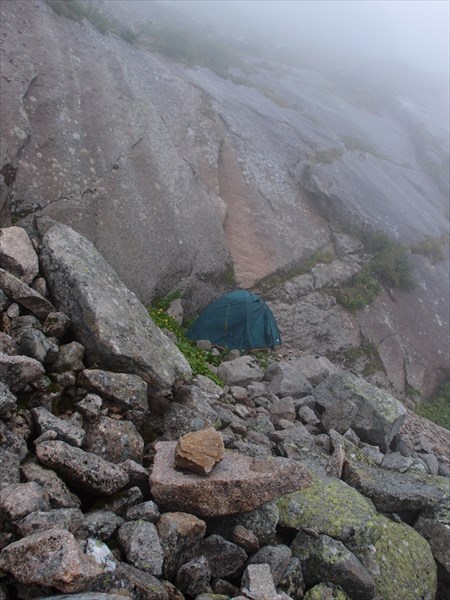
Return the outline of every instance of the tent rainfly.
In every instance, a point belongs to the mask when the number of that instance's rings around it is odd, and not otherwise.
[[[194,341],[203,339],[208,340],[214,345],[230,349],[237,349],[241,351],[247,351],[251,349],[271,348],[281,344],[281,336],[272,312],[263,300],[255,294],[245,290],[237,290],[223,295],[207,306],[187,332],[187,337]]]

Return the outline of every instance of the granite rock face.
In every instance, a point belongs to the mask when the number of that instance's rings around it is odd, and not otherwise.
[[[51,228],[44,237],[41,259],[43,270],[59,308],[69,316],[79,341],[88,347],[91,360],[106,368],[138,375],[148,382],[164,387],[170,387],[176,379],[189,379],[191,375],[190,368],[184,357],[167,337],[155,326],[144,307],[133,293],[125,287],[116,274],[90,242],[65,225],[59,224]]]

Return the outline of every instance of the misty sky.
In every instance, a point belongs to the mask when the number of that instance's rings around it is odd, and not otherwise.
[[[334,49],[359,55],[363,58],[377,58],[405,61],[412,65],[438,74],[447,79],[449,75],[449,0],[266,0],[203,0],[185,1],[177,0],[171,4],[197,18],[204,18],[219,27],[262,37],[275,44],[286,45],[306,42],[317,48]]]

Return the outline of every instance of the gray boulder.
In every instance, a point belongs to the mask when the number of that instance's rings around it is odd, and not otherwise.
[[[145,412],[148,408],[147,399],[147,384],[140,376],[123,373],[117,373],[96,369],[84,369],[79,376],[79,384],[113,404],[125,410],[140,410]]]
[[[93,453],[113,463],[120,463],[130,459],[142,463],[143,456],[144,442],[142,438],[131,421],[121,420],[116,420],[109,417],[100,417],[95,423],[88,424],[86,436],[83,447],[87,452]]]
[[[253,382],[260,381],[262,380],[264,373],[254,358],[250,356],[242,356],[229,361],[224,362],[219,366],[218,375],[228,386],[246,386]]]
[[[366,497],[371,499],[378,510],[384,512],[396,512],[408,510],[419,510],[436,505],[444,497],[444,492],[434,485],[432,479],[427,480],[427,476],[416,476],[411,473],[396,473],[348,459],[344,466],[342,479]]]
[[[43,407],[32,408],[31,412],[40,435],[48,431],[54,431],[57,435],[57,439],[61,440],[69,444],[80,448],[85,437],[85,431],[74,423],[67,419],[62,419],[54,415]]]
[[[50,229],[44,237],[40,258],[43,270],[57,306],[70,317],[73,329],[79,341],[88,348],[89,358],[101,367],[138,375],[151,384],[162,387],[169,387],[178,379],[190,379],[191,369],[184,357],[170,340],[156,327],[138,298],[121,282],[118,276],[89,241],[65,225],[57,224]]]
[[[161,576],[162,574],[164,553],[160,543],[155,525],[147,521],[138,520],[124,523],[119,527],[117,534],[117,539],[125,555],[128,562],[147,573],[156,576]]]
[[[128,482],[128,476],[124,470],[115,464],[106,461],[100,457],[69,445],[61,441],[44,441],[36,446],[36,454],[40,462],[46,466],[51,467],[67,481],[79,489],[98,495],[109,495],[123,488]]]
[[[318,405],[324,410],[322,417],[322,423],[327,430],[334,429],[342,434],[351,427],[362,441],[377,445],[385,452],[406,418],[407,411],[401,403],[387,392],[373,386],[362,379],[350,374],[333,374],[316,387],[314,391],[314,396]]]
[[[299,398],[308,395],[312,389],[311,385],[295,363],[285,362],[280,362],[272,365],[267,369],[264,376],[269,382],[267,386],[267,391],[276,395],[281,398],[288,396],[295,398]]]
[[[40,584],[53,587],[63,592],[74,592],[86,589],[89,585],[103,570],[93,559],[83,554],[78,543],[70,532],[62,530],[49,530],[30,535],[5,547],[0,556],[0,568],[14,575],[17,580],[26,585]]]
[[[180,566],[187,562],[194,557],[199,545],[205,534],[206,530],[206,523],[200,519],[191,514],[181,512],[167,513],[162,514],[156,525],[157,531],[164,554],[164,576],[168,579],[174,578]]]
[[[35,359],[17,355],[11,356],[0,353],[0,380],[9,387],[12,392],[16,392],[23,389],[26,385],[39,379],[45,372],[43,365]]]
[[[49,499],[50,505],[54,508],[78,508],[81,502],[77,496],[70,491],[66,485],[58,476],[54,471],[42,467],[38,464],[29,462],[21,466],[20,472],[23,478],[27,481],[34,481],[43,487]]]
[[[325,535],[311,536],[301,532],[296,537],[291,547],[293,555],[300,558],[302,569],[306,584],[309,587],[324,581],[328,581],[340,586],[352,597],[356,597],[360,600],[369,600],[373,598],[375,589],[374,578],[368,570],[353,553],[348,550],[343,543]]]

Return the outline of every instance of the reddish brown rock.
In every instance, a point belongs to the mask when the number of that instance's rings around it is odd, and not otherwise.
[[[175,451],[175,464],[178,468],[185,469],[204,475],[208,475],[212,470],[215,465],[221,461],[224,455],[224,445],[222,435],[212,427],[189,433],[179,439]]]
[[[226,450],[223,459],[216,467],[209,477],[205,478],[193,473],[180,472],[175,469],[175,452],[176,442],[160,442],[155,445],[156,455],[150,480],[151,490],[155,500],[158,504],[170,510],[181,510],[205,517],[235,514],[251,511],[262,504],[296,490],[300,490],[311,483],[311,477],[304,465],[297,461],[279,457],[263,458],[253,458]]]
[[[16,579],[27,586],[35,584],[50,586],[64,592],[75,592],[84,589],[96,577],[102,574],[103,570],[93,559],[83,554],[78,543],[72,534],[63,530],[51,530],[34,534],[26,537],[5,547],[0,556],[0,568],[13,574]]]

